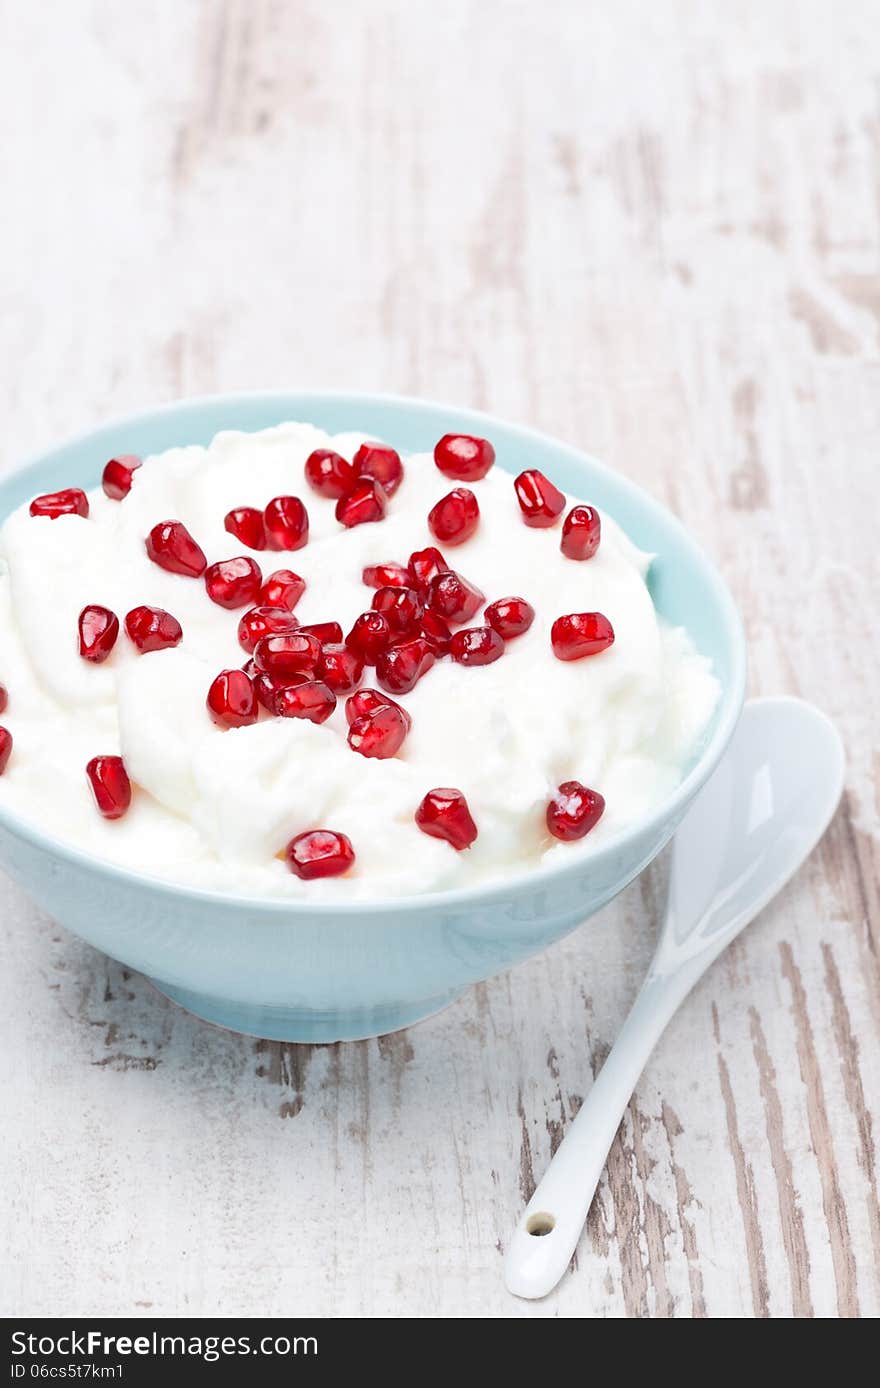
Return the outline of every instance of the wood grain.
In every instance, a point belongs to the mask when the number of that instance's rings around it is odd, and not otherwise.
[[[50,12],[0,0],[3,221],[0,227],[0,345],[4,406],[3,467],[104,416],[175,395],[259,386],[336,386],[424,393],[525,420],[602,455],[673,508],[723,568],[747,620],[753,693],[793,692],[816,701],[840,723],[850,757],[846,800],[825,841],[788,890],[711,971],[670,1029],[639,1085],[617,1139],[571,1274],[539,1305],[509,1299],[500,1282],[505,1239],[612,1042],[645,968],[665,885],[660,862],[586,929],[409,1033],[359,1045],[308,1048],[259,1043],[204,1027],[39,915],[7,880],[0,881],[0,1010],[6,1054],[0,1214],[0,1308],[7,1314],[318,1314],[368,1316],[876,1316],[880,1310],[880,1244],[876,1136],[880,1104],[880,1015],[876,592],[877,443],[880,436],[880,34],[871,0],[742,0],[737,4],[478,0],[380,0],[342,10],[310,0],[160,0],[147,7],[75,0]]]

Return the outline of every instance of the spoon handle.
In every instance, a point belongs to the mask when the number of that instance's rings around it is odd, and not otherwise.
[[[586,1220],[609,1150],[641,1072],[666,1025],[705,966],[681,969],[669,976],[649,976],[640,991],[612,1049],[592,1087],[515,1228],[505,1263],[505,1280],[509,1291],[528,1299],[541,1298],[551,1291],[567,1268]]]

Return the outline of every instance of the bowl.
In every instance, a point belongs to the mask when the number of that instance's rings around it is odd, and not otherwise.
[[[467,987],[527,959],[587,920],[626,886],[667,843],[696,793],[720,760],[741,711],[745,677],[744,637],[732,599],[717,572],[679,522],[645,492],[592,458],[534,431],[472,411],[412,399],[373,395],[277,392],[183,400],[112,422],[49,451],[0,483],[0,517],[40,493],[71,485],[96,486],[106,459],[118,452],[156,453],[176,445],[208,442],[220,429],[258,430],[289,419],[311,421],[332,433],[356,430],[387,439],[404,452],[430,451],[440,435],[456,430],[492,438],[500,466],[513,474],[535,465],[567,490],[610,512],[641,549],[656,554],[648,585],[661,616],[686,628],[698,649],[711,659],[723,691],[711,722],[675,793],[656,811],[586,856],[489,884],[431,895],[340,905],[223,896],[161,881],[94,859],[0,808],[0,863],[44,911],[92,945],[149,977],[163,993],[204,1020],[263,1038],[310,1042],[362,1039],[410,1025],[457,999]]]

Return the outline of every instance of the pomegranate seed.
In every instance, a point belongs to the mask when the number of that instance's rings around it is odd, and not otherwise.
[[[484,614],[489,624],[506,642],[527,632],[533,623],[535,615],[534,608],[524,599],[516,597],[508,597],[494,602],[487,607]]]
[[[465,623],[473,617],[485,600],[484,595],[459,574],[451,570],[433,577],[428,588],[427,605],[430,610],[445,620],[458,624]]]
[[[265,550],[267,545],[263,511],[254,507],[239,507],[228,512],[224,520],[224,528],[249,548],[258,551]]]
[[[354,485],[358,474],[356,468],[338,453],[332,450],[321,448],[313,451],[306,460],[305,467],[306,479],[315,492],[326,498],[336,500],[347,495]]]
[[[153,527],[145,543],[147,554],[151,560],[166,571],[195,578],[203,574],[208,563],[203,551],[180,521],[163,521]]]
[[[286,676],[314,670],[321,653],[321,644],[315,636],[297,632],[268,635],[257,642],[254,652],[254,658],[258,667],[274,676]]]
[[[367,688],[360,690],[347,699],[345,709],[347,721],[350,727],[358,718],[372,716],[379,708],[391,707],[402,717],[407,733],[411,729],[412,719],[408,712],[386,694],[374,689]]]
[[[325,722],[336,709],[336,696],[326,684],[319,680],[310,680],[302,683],[286,685],[277,691],[273,706],[275,714],[281,717],[305,718],[317,724]]]
[[[87,518],[89,514],[89,503],[85,492],[77,488],[68,488],[55,493],[42,494],[30,503],[29,512],[32,517],[44,516],[53,519],[63,515],[76,514]]]
[[[426,835],[447,841],[457,852],[468,848],[478,836],[477,828],[472,818],[465,798],[460,790],[452,788],[435,788],[427,793],[415,813],[415,822]]]
[[[129,454],[123,454],[110,459],[105,466],[102,477],[102,486],[105,493],[110,499],[121,500],[128,495],[131,489],[134,472],[142,466],[142,460],[137,455]]]
[[[258,641],[269,635],[290,633],[297,630],[299,624],[288,609],[264,606],[258,606],[251,609],[241,617],[238,627],[238,642],[247,653],[252,654]]]
[[[399,454],[392,447],[376,442],[363,442],[352,459],[356,475],[369,477],[380,484],[387,497],[391,497],[398,489],[403,479],[404,471]]]
[[[553,836],[564,841],[572,841],[584,837],[596,824],[602,816],[605,806],[605,801],[601,794],[586,787],[576,780],[562,782],[547,807],[546,816],[547,827]]]
[[[443,436],[435,446],[434,451],[435,464],[445,476],[459,480],[474,481],[484,478],[495,462],[495,450],[487,440],[475,436],[448,434]]]
[[[261,605],[278,608],[285,608],[290,611],[294,609],[306,588],[306,581],[289,569],[274,571],[264,582],[259,595]]]
[[[551,629],[551,645],[554,653],[559,660],[571,661],[600,653],[613,644],[615,637],[613,629],[607,618],[602,613],[580,613],[561,616],[555,620]]]
[[[450,653],[453,660],[465,666],[480,666],[494,663],[504,652],[504,641],[495,629],[486,626],[462,629],[451,638]]]
[[[305,506],[299,498],[291,496],[279,496],[270,501],[264,510],[264,522],[268,548],[275,550],[295,551],[301,548],[307,543],[309,536],[309,519]]]
[[[297,836],[287,845],[286,854],[289,867],[301,879],[308,880],[345,874],[355,862],[355,854],[350,839],[344,834],[326,830],[312,830]]]
[[[130,807],[132,794],[130,781],[121,756],[99,756],[91,759],[87,764],[86,773],[97,808],[102,816],[110,821],[121,818]]]
[[[387,507],[387,498],[382,486],[369,477],[359,477],[351,491],[337,502],[335,513],[336,519],[349,528],[365,523],[379,522],[384,518]]]
[[[560,549],[565,556],[574,560],[586,560],[592,558],[599,546],[601,535],[601,523],[599,514],[593,507],[586,505],[576,505],[569,513],[563,523]]]
[[[368,758],[386,759],[395,755],[402,745],[408,732],[408,720],[396,705],[387,703],[369,713],[358,716],[350,724],[347,744],[355,751]]]
[[[422,617],[421,628],[421,633],[437,659],[441,659],[448,654],[451,640],[451,632],[446,622],[431,611],[426,611]]]
[[[6,728],[0,726],[0,775],[2,775],[8,764],[13,748],[13,740],[12,736]]]
[[[359,616],[345,639],[346,646],[360,656],[365,664],[374,666],[379,655],[390,644],[391,630],[387,618],[381,613],[370,611]]]
[[[343,633],[341,625],[334,621],[301,625],[299,630],[304,633],[314,635],[321,643],[340,644],[343,640]]]
[[[413,588],[386,586],[376,592],[372,604],[373,610],[380,612],[384,615],[393,633],[416,633],[423,614],[423,606],[420,596]]]
[[[183,638],[182,628],[178,620],[164,609],[146,606],[138,606],[130,611],[125,618],[125,628],[130,639],[142,653],[146,653],[177,646]]]
[[[8,692],[5,686],[0,682],[0,714],[4,713],[8,705]]]
[[[410,557],[409,568],[414,586],[422,592],[426,591],[431,580],[438,575],[451,571],[440,551],[432,545],[422,550],[413,553]]]
[[[433,507],[428,516],[428,525],[435,537],[442,542],[454,546],[463,543],[475,533],[479,522],[479,507],[475,494],[466,488],[455,488]]]
[[[357,688],[363,676],[364,663],[360,656],[343,644],[330,643],[323,645],[320,658],[316,667],[316,674],[337,694],[350,694]]]
[[[206,569],[204,577],[206,590],[210,599],[218,605],[229,610],[246,606],[256,601],[262,585],[262,573],[256,561],[248,557],[241,556],[213,564]]]
[[[309,682],[310,676],[308,671],[296,676],[276,677],[258,669],[255,662],[251,660],[245,665],[245,671],[253,681],[255,692],[259,703],[271,714],[276,715],[276,699],[281,690],[292,685]]]
[[[366,566],[362,572],[362,582],[369,587],[379,589],[385,587],[407,587],[414,581],[408,568],[402,565],[394,563]]]
[[[399,694],[411,691],[420,678],[430,670],[435,662],[435,657],[427,643],[422,637],[415,637],[383,651],[378,657],[376,663],[376,676],[379,683],[391,692]]]
[[[514,485],[525,524],[534,528],[546,528],[554,525],[565,506],[565,496],[538,469],[530,469],[521,473],[515,480]]]
[[[253,684],[247,673],[240,669],[223,670],[211,684],[206,701],[209,713],[214,723],[223,727],[239,727],[253,724],[258,716],[257,700]]]
[[[81,611],[78,621],[79,643],[79,653],[83,659],[97,664],[102,663],[107,659],[113,649],[119,634],[119,622],[117,616],[108,608],[98,605],[88,605]]]

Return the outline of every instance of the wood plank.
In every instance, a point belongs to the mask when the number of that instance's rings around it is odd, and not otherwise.
[[[435,6],[380,0],[345,20],[315,0],[161,0],[150,8],[79,0],[45,17],[5,0],[0,90],[7,216],[0,227],[5,467],[103,416],[180,394],[279,384],[420,392],[523,419],[601,455],[673,507],[723,568],[747,621],[753,693],[801,693],[838,720],[850,755],[846,801],[819,853],[695,991],[645,1073],[615,1144],[573,1273],[540,1305],[507,1298],[499,1273],[511,1226],[605,1057],[645,968],[665,883],[660,862],[582,932],[399,1038],[328,1048],[260,1044],[204,1027],[40,916],[8,881],[0,882],[0,998],[9,1058],[2,1094],[12,1133],[0,1153],[0,1242],[21,1252],[0,1273],[0,1306],[8,1314],[323,1314],[371,1316],[872,1316],[880,1312],[880,1214],[875,1133],[880,1113],[880,930],[876,724],[877,442],[880,419],[880,245],[878,181],[880,38],[870,2],[718,5],[553,0],[546,6],[467,0]]]

